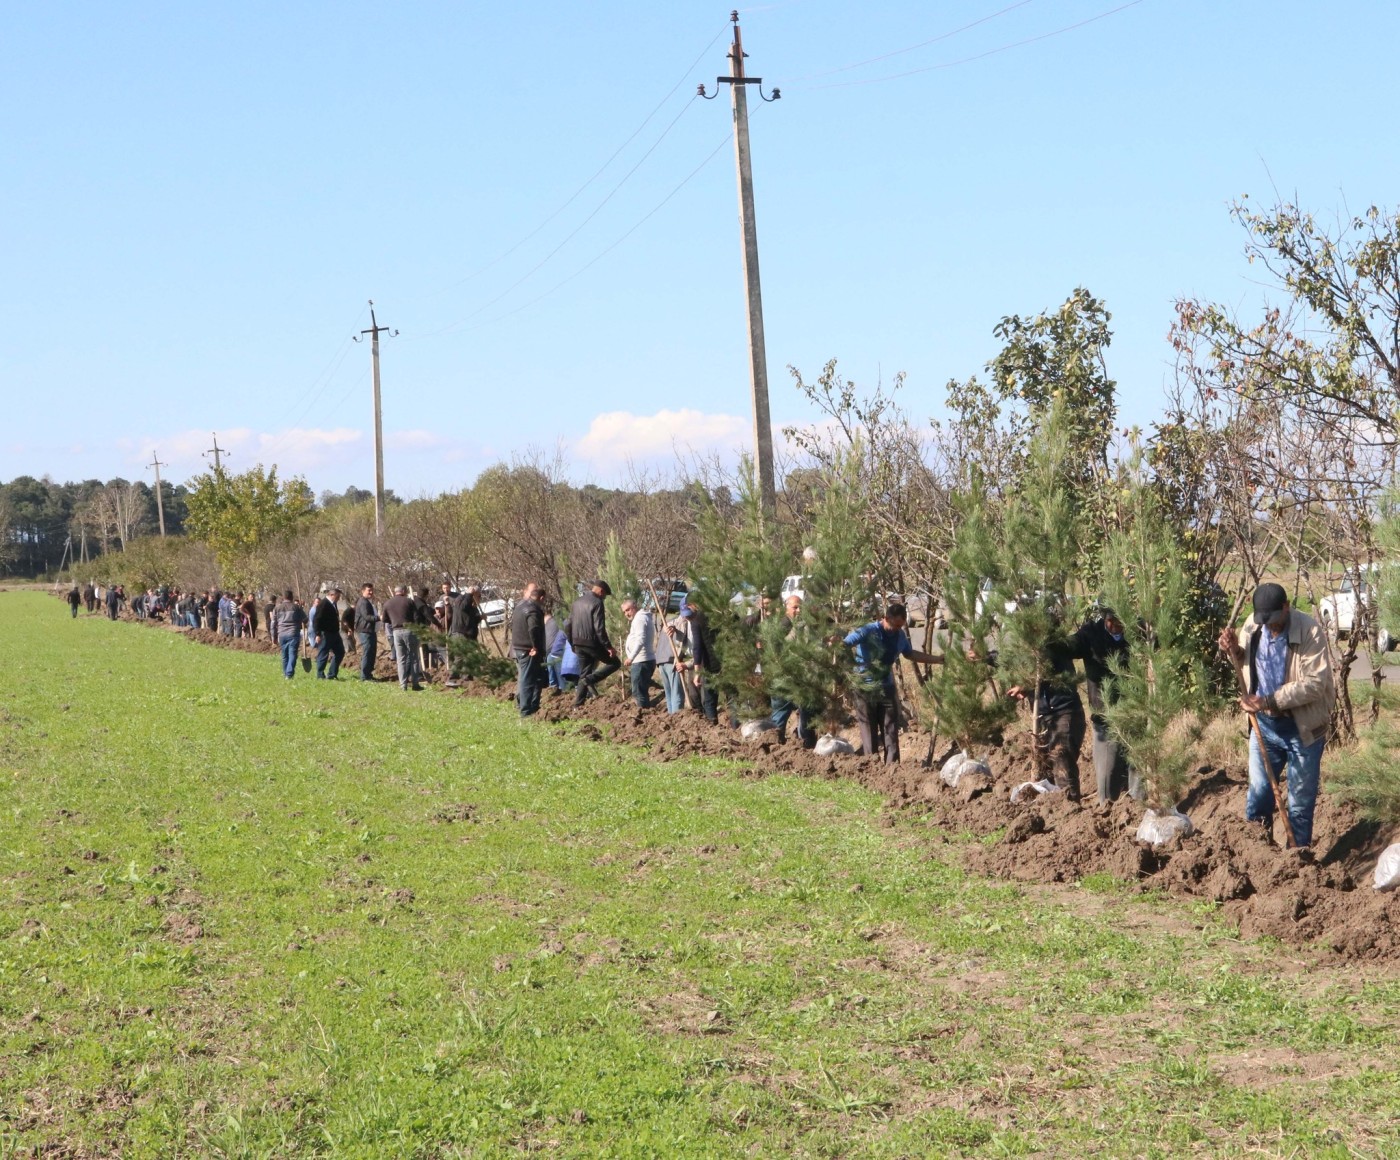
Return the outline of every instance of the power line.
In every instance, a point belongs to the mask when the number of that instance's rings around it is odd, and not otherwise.
[[[859,86],[890,81],[979,61],[1004,52],[1072,32],[1141,4],[1145,0],[1128,0],[1128,2],[1085,19],[1035,36],[999,46],[978,54],[885,76],[817,85],[807,86],[808,90],[813,90]]]
[[[661,109],[687,81],[718,40],[726,34],[728,27],[727,23],[700,52],[680,77],[636,128],[590,177],[585,180],[565,201],[536,227],[502,253],[471,273],[441,289],[422,296],[428,298],[437,297],[473,280],[502,262],[539,234],[582,195],[612,164],[617,158],[642,132]]]
[[[693,104],[693,99],[685,104],[652,145],[591,212],[543,258],[497,295],[455,322],[418,337],[432,337],[455,330],[501,301],[541,269],[592,221],[656,150]]]
[[[284,432],[264,448],[262,453],[269,456],[275,451],[280,450],[291,431],[297,429],[310,413],[321,397],[334,380],[352,349],[352,338],[347,336],[333,358],[333,367],[329,364],[318,378],[320,384]]]
[[[352,340],[347,334],[320,372],[312,381],[300,400],[290,408],[302,407],[295,419],[290,422],[285,432],[262,449],[261,454],[270,456],[281,449],[290,431],[295,429],[307,416],[334,379],[352,347]],[[360,307],[346,331],[353,331],[369,307]]]
[[[519,313],[538,303],[581,276],[623,243],[667,204],[729,144],[733,137],[732,131],[657,204],[626,231],[584,265],[540,295],[506,312],[466,328],[470,331],[494,325]]]
[[[784,85],[830,76],[860,68],[918,50],[954,37],[995,19],[1012,11],[1029,5],[1034,0],[1015,0],[1017,1],[988,15],[919,43],[847,65],[783,81]]]

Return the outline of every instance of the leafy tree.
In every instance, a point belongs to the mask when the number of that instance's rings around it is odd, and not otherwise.
[[[1248,232],[1246,255],[1251,264],[1262,266],[1291,297],[1290,308],[1267,307],[1258,323],[1243,322],[1225,307],[1193,300],[1177,303],[1178,323],[1173,336],[1180,350],[1192,336],[1206,339],[1209,355],[1195,368],[1211,376],[1220,389],[1299,407],[1326,422],[1342,414],[1360,421],[1373,438],[1393,445],[1400,437],[1400,296],[1395,292],[1400,261],[1400,213],[1373,206],[1328,228],[1298,206],[1283,202],[1260,212],[1245,198],[1231,207],[1232,215]]]
[[[1180,566],[1178,538],[1153,487],[1141,477],[1140,465],[1133,465],[1127,526],[1109,537],[1103,552],[1104,594],[1123,623],[1129,642],[1128,654],[1117,662],[1103,712],[1110,729],[1120,742],[1127,759],[1145,779],[1151,804],[1159,809],[1174,808],[1183,796],[1194,766],[1207,710],[1207,683],[1202,653],[1194,636],[1193,595],[1190,574]]]
[[[260,465],[239,475],[231,475],[220,468],[192,480],[189,501],[188,527],[191,535],[208,544],[216,556],[225,585],[252,587],[261,581],[266,551],[290,538],[305,518],[313,511],[314,499],[306,481],[296,476],[283,483],[278,480],[276,466],[266,470]]]
[[[1060,467],[1076,505],[1076,519],[1087,521],[1099,513],[1098,496],[1108,468],[1109,449],[1116,418],[1116,384],[1108,373],[1104,354],[1111,342],[1110,315],[1103,303],[1083,288],[1076,288],[1060,308],[1028,319],[1018,315],[1005,316],[993,331],[1004,343],[1002,351],[988,364],[989,380],[952,381],[948,386],[948,400],[968,456],[1002,478],[990,477],[988,483],[1000,483],[1003,494],[1015,494],[1034,434],[1054,404],[1066,409],[1062,420],[1065,454]]]

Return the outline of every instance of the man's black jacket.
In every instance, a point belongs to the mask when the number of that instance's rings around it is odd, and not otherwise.
[[[606,653],[613,650],[607,631],[604,599],[589,591],[573,603],[569,617],[564,626],[565,637],[576,652],[583,649]]]
[[[482,614],[479,607],[470,593],[463,593],[452,601],[449,634],[477,640]]]
[[[328,599],[324,598],[317,601],[312,618],[312,630],[314,635],[321,636],[338,636],[340,631],[340,613],[335,604]]]
[[[546,651],[544,636],[544,612],[536,600],[522,600],[515,607],[512,614],[510,633],[510,647],[519,654],[528,654],[531,649],[535,650],[537,656],[543,658]]]

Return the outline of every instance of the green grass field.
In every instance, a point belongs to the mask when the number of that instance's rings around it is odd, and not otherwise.
[[[1241,942],[1210,911],[1124,893],[1107,880],[1034,892],[970,877],[958,868],[961,837],[882,815],[880,800],[852,783],[748,778],[713,761],[666,765],[517,721],[507,705],[356,683],[283,682],[274,659],[194,646],[171,633],[83,618],[38,593],[0,596],[0,1156],[489,1156],[525,1151],[606,1156],[1394,1156],[1400,1148],[1399,971],[1337,967],[1304,951]]]

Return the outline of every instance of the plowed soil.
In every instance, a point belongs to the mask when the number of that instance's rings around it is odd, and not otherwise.
[[[890,809],[923,813],[944,830],[985,839],[962,846],[969,870],[1026,883],[1067,883],[1103,871],[1144,891],[1156,890],[1219,904],[1245,937],[1271,936],[1293,944],[1312,944],[1352,960],[1400,959],[1400,892],[1378,893],[1370,884],[1377,857],[1392,838],[1322,792],[1316,812],[1313,849],[1287,851],[1258,825],[1244,821],[1246,774],[1243,768],[1202,768],[1180,808],[1191,818],[1196,832],[1166,849],[1155,851],[1134,838],[1144,807],[1126,798],[1108,805],[1070,802],[1055,793],[1018,805],[1009,801],[1012,788],[1032,777],[1029,753],[1020,737],[989,756],[993,781],[951,789],[941,783],[936,762],[924,767],[929,738],[914,728],[903,735],[903,762],[894,766],[860,755],[821,757],[802,749],[793,736],[781,747],[772,732],[747,741],[725,725],[712,726],[693,711],[670,716],[660,707],[643,712],[621,697],[616,678],[582,709],[573,709],[571,697],[545,697],[538,721],[573,736],[638,747],[660,761],[709,756],[744,761],[754,776],[851,777],[885,796]],[[205,630],[176,630],[201,643],[260,653],[276,651],[266,639],[233,639]],[[468,683],[452,693],[511,699],[514,689],[491,690]],[[392,678],[394,668],[381,651],[376,674]],[[1087,751],[1080,767],[1093,783]]]

